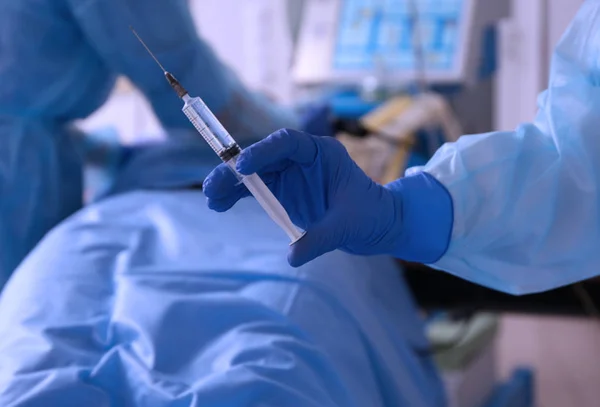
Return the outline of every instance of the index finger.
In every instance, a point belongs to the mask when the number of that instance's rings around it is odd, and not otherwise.
[[[284,160],[290,160],[303,165],[308,165],[313,163],[317,155],[318,149],[313,136],[299,131],[287,129],[282,129],[272,134],[265,139],[245,149],[240,155],[237,165],[237,170],[242,174],[247,175],[255,173]]]

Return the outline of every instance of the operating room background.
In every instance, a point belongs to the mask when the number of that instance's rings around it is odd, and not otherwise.
[[[502,318],[502,327],[498,344],[498,352],[501,374],[508,375],[516,365],[524,364],[535,367],[538,405],[542,407],[596,406],[600,397],[600,358],[597,345],[600,341],[600,322],[586,319],[507,315]],[[247,85],[285,104],[292,103],[295,94],[289,71],[293,48],[293,34],[302,0],[252,0],[191,0],[192,10],[200,32],[213,46],[217,52],[240,76]],[[500,28],[499,69],[496,81],[496,98],[494,106],[495,128],[489,130],[508,129],[532,118],[535,112],[537,95],[543,89],[548,78],[548,63],[552,50],[583,0],[512,0],[512,18],[503,22]],[[119,82],[109,102],[101,110],[81,124],[86,129],[115,127],[125,144],[161,138],[161,130],[148,105],[136,90],[123,80]],[[163,61],[168,68],[169,61]]]
[[[536,369],[536,385],[538,405],[544,407],[582,406],[590,407],[597,406],[600,398],[600,357],[597,352],[600,341],[600,324],[598,320],[517,315],[503,316],[498,344],[498,357],[501,373],[505,376],[515,365],[524,364],[532,366]],[[497,80],[496,129],[506,129],[532,118],[535,111],[537,94],[544,88],[548,79],[548,61],[557,42],[575,14],[583,0],[569,0],[527,1],[513,0],[513,18],[502,25],[500,57],[500,70]]]

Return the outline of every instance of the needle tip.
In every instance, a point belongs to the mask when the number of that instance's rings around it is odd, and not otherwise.
[[[153,53],[145,43],[142,39],[132,27],[131,25],[129,26],[134,35],[147,51],[150,55],[156,62],[165,74],[166,73],[167,73],[166,69],[165,69]]]

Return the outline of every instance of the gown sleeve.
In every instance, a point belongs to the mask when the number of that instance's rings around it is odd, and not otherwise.
[[[497,132],[464,137],[441,148],[423,170],[438,179],[450,192],[454,207],[454,223],[449,250],[433,266],[479,284],[510,293],[521,294],[544,291],[596,276],[600,273],[600,70],[600,1],[589,0],[584,3],[554,52],[549,87],[539,96],[539,109],[533,122],[521,125],[515,131]]]

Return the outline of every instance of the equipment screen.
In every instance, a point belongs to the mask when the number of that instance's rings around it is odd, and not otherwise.
[[[403,70],[412,71],[419,68],[416,59],[414,29],[418,20],[423,52],[424,69],[429,72],[434,71],[441,72],[454,70],[459,49],[459,34],[458,30],[463,18],[463,0],[416,0],[418,11],[418,19],[416,20],[409,0],[344,0],[342,4],[333,63],[333,68],[338,71],[372,70],[380,67],[398,72]]]

